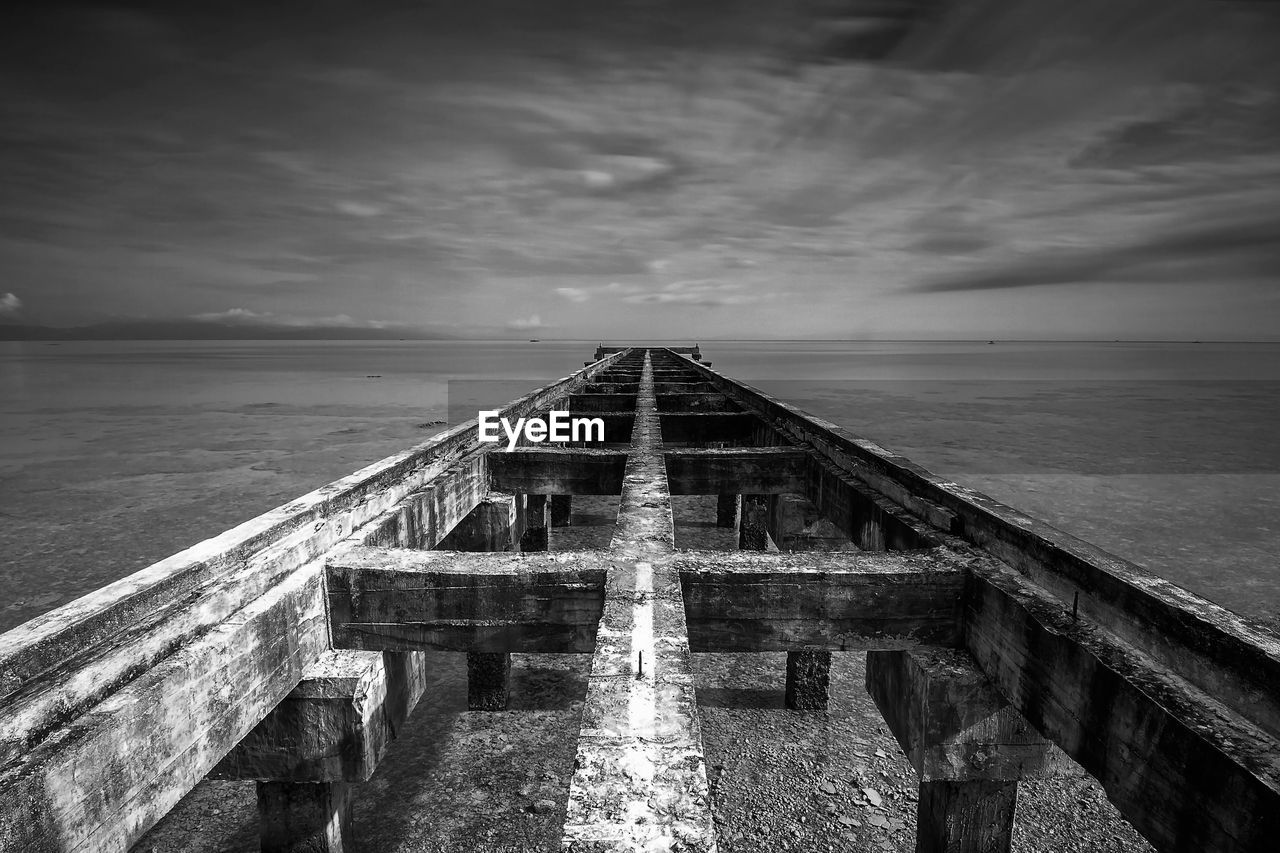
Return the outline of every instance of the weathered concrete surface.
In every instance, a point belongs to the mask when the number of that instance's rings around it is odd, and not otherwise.
[[[257,786],[261,853],[353,853],[355,849],[351,818],[352,787],[342,782],[326,783],[293,783],[259,782]]]
[[[335,648],[403,651],[429,649],[449,651],[587,653],[593,649],[604,596],[605,564],[600,556],[584,552],[555,552],[539,555],[464,553],[399,549],[354,548],[332,558],[327,575],[329,612]]]
[[[718,494],[716,522],[717,527],[736,530],[740,522],[742,496],[738,494]]]
[[[1088,620],[1073,620],[1070,608],[993,561],[975,561],[966,598],[965,646],[1012,706],[1098,780],[1127,819],[1161,851],[1257,851],[1273,849],[1280,832],[1280,745],[1257,725]]]
[[[174,805],[296,685],[306,667],[328,647],[319,561],[296,570],[289,578],[211,630],[148,669],[88,711],[43,734],[40,741],[5,764],[0,774],[0,849],[19,851],[124,851]]]
[[[1011,848],[1017,798],[1017,781],[927,781],[920,784],[917,811],[917,853],[1007,853]]]
[[[572,494],[551,494],[549,500],[550,509],[549,514],[551,527],[562,527],[571,526],[572,520]]]
[[[831,652],[806,650],[788,652],[786,666],[786,677],[784,695],[784,706],[790,710],[825,710],[827,706],[830,677]]]
[[[467,656],[468,708],[474,711],[501,711],[506,709],[509,690],[509,680],[511,668],[511,654],[506,652],[469,652]]]
[[[868,652],[866,688],[922,781],[1017,780],[1074,773],[1076,769],[1002,697],[969,654],[961,649],[924,648],[894,651]]]
[[[472,552],[517,551],[524,513],[522,501],[514,495],[490,491],[478,502],[436,546],[440,550]]]
[[[303,680],[210,772],[210,778],[300,782],[365,781],[372,775],[383,755],[421,696],[425,683],[424,656],[419,652],[376,652],[337,650],[324,653],[303,671]]]
[[[665,454],[670,491],[672,495],[706,494],[756,494],[803,493],[808,455],[799,448],[785,447],[748,448],[668,449]]]
[[[462,522],[479,504],[488,492],[490,476],[488,466],[492,454],[485,449],[467,454],[433,478],[420,489],[406,498],[394,509],[375,521],[364,538],[365,544],[390,547],[433,548]]]
[[[962,642],[962,599],[967,577],[963,561],[941,550],[930,552],[849,552],[778,554],[751,552],[680,552],[674,562],[680,573],[691,646],[697,652],[893,649],[932,644],[952,646]]]
[[[715,838],[678,574],[670,565],[674,532],[654,401],[651,361],[646,354],[628,463],[606,585],[606,599],[594,654],[562,844],[567,851],[716,850]]]
[[[776,531],[773,495],[767,494],[754,495],[745,493],[742,497],[741,513],[739,525],[739,549],[746,551],[760,551],[775,552],[779,551],[774,534]]]
[[[502,491],[571,496],[576,495],[605,495],[620,494],[626,459],[626,452],[591,448],[530,448],[492,454],[490,462],[491,488]]]

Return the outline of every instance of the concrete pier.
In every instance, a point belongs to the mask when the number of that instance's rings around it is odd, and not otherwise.
[[[479,441],[476,422],[454,428],[0,636],[0,850],[125,851],[206,776],[257,781],[263,850],[347,850],[350,806],[423,693],[425,650],[466,653],[470,709],[505,709],[511,654],[590,654],[591,665],[560,843],[575,852],[717,849],[691,657],[694,652],[787,652],[786,708],[816,712],[828,706],[831,652],[868,652],[867,689],[918,775],[917,851],[1006,851],[1016,826],[1019,781],[1066,772],[1091,773],[1126,820],[1159,851],[1270,852],[1280,836],[1280,642],[1230,613],[1135,566],[711,369],[696,348],[602,347],[584,368],[506,405],[504,418],[537,417],[564,406],[603,418],[607,442],[499,449]],[[571,522],[573,495],[618,495],[620,504],[611,545],[594,551],[551,551],[553,529]],[[716,526],[739,530],[737,550],[675,550],[672,495],[716,495]]]

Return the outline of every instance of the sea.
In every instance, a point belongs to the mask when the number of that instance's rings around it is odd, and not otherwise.
[[[485,342],[425,341],[107,341],[0,343],[0,585],[0,632],[439,432],[444,423],[571,373],[593,356],[596,341]],[[1280,617],[1280,343],[704,341],[701,352],[718,369],[1126,559],[1275,631]]]

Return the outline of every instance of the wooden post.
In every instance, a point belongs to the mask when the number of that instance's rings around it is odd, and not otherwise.
[[[351,827],[351,786],[343,782],[297,783],[259,781],[256,786],[260,825],[260,844],[262,853],[348,853],[354,849]]]
[[[564,527],[571,526],[572,512],[572,495],[550,495],[550,523],[552,527]]]
[[[742,495],[738,494],[719,494],[717,505],[717,528],[737,529],[741,512]]]
[[[792,710],[823,710],[827,708],[831,655],[830,651],[788,651],[787,656],[785,697],[785,708]]]

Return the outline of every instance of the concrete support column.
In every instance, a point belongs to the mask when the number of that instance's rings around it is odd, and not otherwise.
[[[550,523],[552,527],[564,527],[571,526],[572,506],[572,495],[550,495]]]
[[[439,545],[438,549],[477,552],[506,551],[518,548],[523,544],[522,525],[528,523],[529,515],[523,499],[513,495],[490,492]],[[469,710],[504,711],[507,702],[509,674],[511,661],[509,653],[467,652]]]
[[[1072,766],[996,691],[967,652],[953,649],[921,649],[906,651],[872,651],[867,656],[866,687],[919,776],[917,853],[1002,853],[1010,849],[1019,780],[1074,772]]]
[[[720,494],[718,498],[716,523],[719,528],[737,529],[741,511],[742,496],[738,494]]]
[[[767,551],[778,551],[776,542],[769,527],[774,520],[777,495],[742,495],[739,531],[739,549],[744,550]]]
[[[526,499],[525,526],[520,541],[520,551],[525,552],[540,552],[549,550],[548,504],[547,495],[537,494],[527,494]]]
[[[1000,853],[1010,850],[1017,798],[1017,781],[926,781],[920,783],[917,814],[917,853]]]
[[[468,685],[468,710],[491,711],[502,711],[507,706],[511,657],[509,653],[468,652],[467,657]]]
[[[262,853],[347,853],[354,849],[351,827],[351,786],[343,782],[297,783],[289,782],[261,782],[256,783],[260,825],[260,841]]]
[[[827,651],[796,651],[787,653],[785,696],[785,708],[792,710],[823,710],[827,709],[831,653]]]

